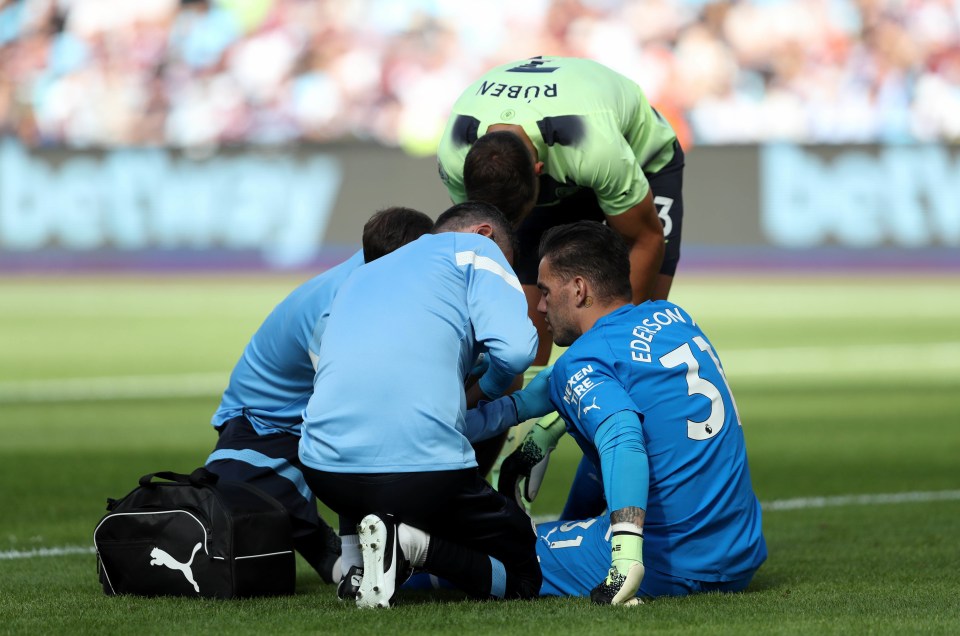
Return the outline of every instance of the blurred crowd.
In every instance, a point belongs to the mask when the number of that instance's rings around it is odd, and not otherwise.
[[[306,141],[370,140],[432,155],[452,104],[467,84],[493,65],[538,54],[591,57],[636,80],[689,145],[783,140],[816,143],[960,141],[960,0],[485,0],[479,3],[455,0],[0,0],[0,136],[14,135],[30,146],[168,145],[203,149],[235,144],[285,144]]]

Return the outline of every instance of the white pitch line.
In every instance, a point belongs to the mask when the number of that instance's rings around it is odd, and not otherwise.
[[[960,500],[960,490],[937,491],[850,495],[785,499],[760,503],[763,511],[778,511],[833,507],[872,505],[886,505],[893,504]],[[44,557],[55,557],[80,554],[95,554],[94,546],[63,546],[63,547],[0,551],[0,561]],[[536,523],[555,521],[557,516],[538,515],[533,518]]]
[[[12,550],[0,552],[0,560],[10,560],[43,557],[55,557],[79,554],[94,554],[95,550],[94,546],[62,546],[64,547],[46,548],[39,548],[27,550]]]
[[[960,490],[946,490],[942,491],[893,493],[885,494],[843,495],[838,496],[801,498],[778,500],[762,503],[761,506],[764,511],[780,511],[858,505],[873,505],[960,500]]]

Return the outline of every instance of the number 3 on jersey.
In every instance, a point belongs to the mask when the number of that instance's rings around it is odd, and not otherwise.
[[[711,411],[706,420],[700,422],[687,420],[687,435],[689,439],[701,441],[715,437],[723,427],[725,419],[725,409],[722,397],[716,385],[699,375],[700,365],[688,342],[684,344],[659,358],[659,362],[666,368],[673,368],[683,365],[688,366],[685,377],[688,387],[688,395],[703,395],[711,401]],[[722,368],[710,345],[700,336],[694,336],[693,341],[701,351],[707,353],[716,367],[731,401],[738,424],[740,424],[740,416]]]

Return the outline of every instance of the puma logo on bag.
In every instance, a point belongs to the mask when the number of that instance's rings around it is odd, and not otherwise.
[[[202,546],[202,543],[197,543],[188,562],[184,563],[179,562],[168,553],[161,548],[155,547],[151,550],[150,554],[151,558],[150,562],[150,566],[161,565],[170,569],[180,571],[198,594],[200,590],[197,582],[194,580],[191,568],[193,560],[196,554]]]

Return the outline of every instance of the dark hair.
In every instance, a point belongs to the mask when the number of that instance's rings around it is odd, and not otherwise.
[[[602,223],[584,220],[551,228],[542,235],[539,247],[539,258],[548,260],[555,273],[564,280],[580,275],[591,283],[599,301],[624,300],[631,301],[632,295],[628,246],[619,233]]]
[[[505,253],[509,250],[515,254],[517,250],[517,238],[512,226],[504,214],[492,204],[478,201],[467,201],[448,208],[438,217],[433,228],[433,234],[449,231],[460,231],[472,226],[482,223],[487,223],[493,228],[493,234],[490,238],[495,241]]]
[[[421,212],[410,208],[396,206],[386,208],[375,212],[363,227],[362,244],[365,263],[369,263],[430,232],[433,226],[433,221],[429,216]]]
[[[487,202],[497,206],[511,223],[519,222],[525,211],[535,203],[537,177],[534,167],[534,161],[529,150],[518,135],[508,131],[497,131],[483,135],[476,140],[466,155],[464,167],[464,184],[467,197],[472,200]]]

